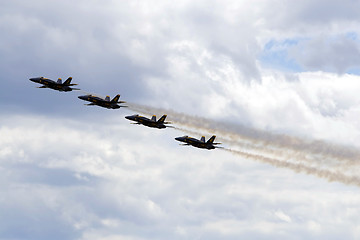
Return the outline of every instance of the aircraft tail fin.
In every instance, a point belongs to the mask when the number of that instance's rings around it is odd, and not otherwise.
[[[207,142],[208,143],[209,143],[213,144],[216,137],[214,134]]]
[[[118,103],[119,97],[120,99],[120,94],[118,94],[110,101],[113,102]]]
[[[60,78],[58,78],[57,82],[58,84],[62,84],[62,79]]]
[[[70,85],[72,80],[72,77],[69,77],[64,83],[64,85]]]
[[[110,101],[110,97],[108,96],[106,96],[105,99],[106,101]]]
[[[163,115],[158,121],[158,123],[164,123],[165,119],[166,119],[167,115]]]
[[[156,122],[156,115],[153,115],[151,119],[151,121]]]
[[[202,136],[200,140],[201,142],[205,142],[205,136]]]

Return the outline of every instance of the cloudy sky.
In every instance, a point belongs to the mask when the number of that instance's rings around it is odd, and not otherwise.
[[[360,239],[360,181],[356,177],[360,166],[357,162],[360,143],[360,32],[359,1],[320,0],[312,1],[269,0],[145,1],[54,0],[4,1],[0,2],[0,139],[0,239],[104,239],[108,240],[185,239]],[[121,94],[121,100],[164,111],[170,121],[178,122],[172,112],[181,113],[185,120],[205,118],[219,128],[217,135],[226,148],[239,152],[252,151],[253,158],[220,149],[209,151],[179,145],[173,138],[189,133],[174,129],[157,130],[131,124],[123,117],[135,113],[134,109],[111,110],[87,106],[76,97],[85,93],[93,93],[101,96]],[[78,92],[58,92],[48,89],[39,89],[29,78],[40,76],[54,79],[72,77],[82,90]],[[194,137],[211,136],[212,132],[193,124]],[[332,179],[317,171],[318,167],[340,177]],[[283,164],[263,160],[268,156],[281,160]],[[220,135],[233,130],[235,137],[226,138]],[[353,177],[354,181],[340,180],[345,176]]]

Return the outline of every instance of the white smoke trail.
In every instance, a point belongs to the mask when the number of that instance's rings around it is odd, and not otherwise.
[[[239,144],[247,145],[249,147],[260,149],[266,148],[270,151],[272,149],[281,148],[283,151],[284,147],[295,152],[299,149],[302,153],[305,148],[307,153],[311,153],[314,155],[321,155],[330,156],[333,158],[348,160],[355,160],[356,163],[360,157],[360,153],[357,149],[328,143],[321,141],[308,140],[285,135],[273,134],[263,131],[257,130],[242,126],[225,123],[221,123],[200,117],[192,116],[182,113],[175,112],[171,110],[167,110],[135,104],[129,103],[129,107],[133,110],[148,114],[160,114],[167,113],[169,117],[170,121],[188,128],[204,131],[206,132],[220,134],[225,139],[229,139],[232,143],[236,142]]]
[[[314,175],[332,181],[338,181],[347,184],[351,184],[360,186],[360,179],[354,175],[360,167],[360,151],[354,148],[338,145],[316,140],[304,139],[286,135],[274,134],[268,132],[256,130],[242,126],[214,121],[200,117],[193,116],[168,110],[135,104],[130,103],[129,106],[131,110],[146,114],[168,114],[169,118],[174,124],[182,126],[176,128],[189,134],[204,135],[204,133],[211,135],[218,135],[218,139],[223,142],[239,149],[224,149],[234,154],[260,161],[268,163],[275,166],[289,168],[295,171]]]
[[[329,170],[323,169],[319,169],[315,167],[308,166],[304,164],[300,163],[287,162],[282,160],[274,159],[254,154],[250,154],[245,152],[229,149],[224,149],[224,150],[243,157],[245,158],[254,160],[270,164],[277,167],[289,168],[296,172],[300,172],[316,176],[322,178],[326,179],[331,182],[335,181],[350,185],[355,185],[360,187],[360,178],[355,176],[349,176],[337,171],[333,172]]]

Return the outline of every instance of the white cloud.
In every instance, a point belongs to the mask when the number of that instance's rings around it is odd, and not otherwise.
[[[209,52],[197,46],[193,43],[183,43],[176,46],[187,53],[189,57],[175,57],[171,60],[173,64],[169,68],[171,79],[155,78],[148,78],[148,85],[154,96],[148,104],[183,111],[185,108],[187,113],[234,122],[280,133],[291,134],[337,142],[342,144],[357,145],[359,138],[358,122],[354,117],[358,111],[358,94],[359,88],[357,76],[345,74],[339,75],[322,72],[307,72],[295,74],[285,74],[268,70],[263,72],[262,81],[249,84],[243,81],[241,72],[233,62],[225,57],[217,55],[213,52]],[[288,81],[289,78],[297,80]]]
[[[3,193],[0,199],[2,207],[2,237],[14,236],[11,229],[16,226],[28,225],[27,230],[20,232],[16,236],[26,236],[31,239],[43,239],[67,229],[67,235],[60,234],[59,238],[65,239],[84,238],[165,239],[182,239],[192,236],[214,239],[231,239],[235,237],[284,237],[295,240],[298,236],[327,237],[329,231],[336,236],[354,234],[350,229],[358,224],[357,216],[359,198],[353,194],[356,188],[325,182],[312,177],[294,173],[288,170],[278,169],[239,158],[222,151],[201,151],[187,147],[178,146],[172,138],[182,134],[172,130],[158,131],[128,124],[125,120],[116,118],[108,119],[106,125],[94,127],[94,122],[71,121],[46,117],[26,116],[15,117],[8,116],[2,120],[1,136],[0,147],[8,146],[14,151],[1,157],[1,182]],[[40,228],[31,221],[28,214],[42,223]],[[20,148],[24,153],[23,157],[16,154]],[[15,224],[19,217],[23,219],[21,223]],[[336,223],[337,230],[331,230]],[[33,146],[39,146],[38,150]]]
[[[291,223],[289,222],[291,222],[291,218],[283,212],[281,211],[277,211],[274,213],[276,217],[277,217],[281,220],[287,222]]]

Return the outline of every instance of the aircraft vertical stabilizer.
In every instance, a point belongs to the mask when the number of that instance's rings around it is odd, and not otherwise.
[[[167,115],[163,115],[158,121],[160,123],[164,123],[165,119],[166,119]]]
[[[202,136],[200,140],[201,142],[205,142],[205,136]]]
[[[117,103],[119,100],[120,96],[119,94],[117,95],[110,101],[115,102]]]
[[[70,85],[71,83],[72,77],[69,77],[64,83],[64,85]],[[75,84],[74,84],[72,85],[77,85]]]
[[[213,143],[216,137],[214,134],[207,142],[208,143]]]

